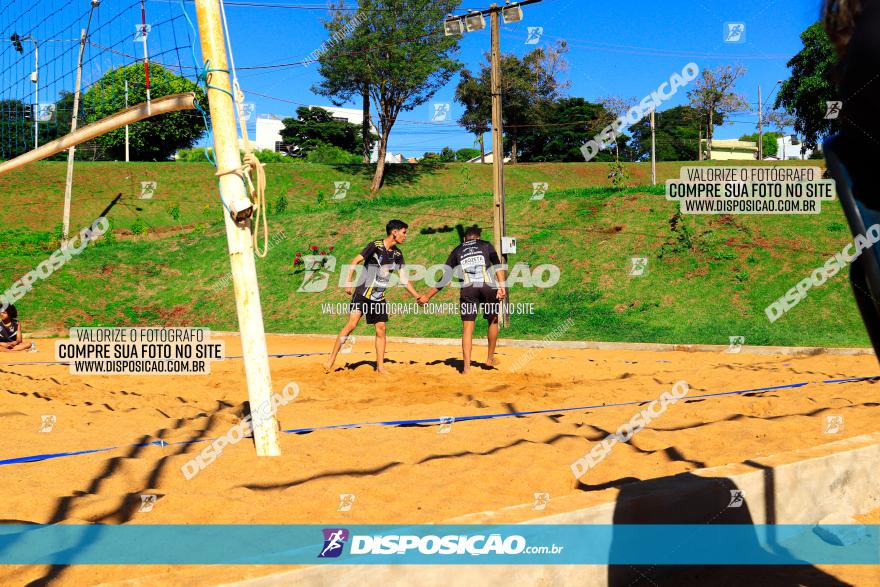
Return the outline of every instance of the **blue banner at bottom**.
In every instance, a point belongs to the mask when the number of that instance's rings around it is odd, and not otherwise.
[[[283,564],[438,564],[749,565],[880,564],[880,525],[817,526],[803,525],[522,525],[351,525],[343,526],[315,525],[0,525],[0,564],[200,564]]]

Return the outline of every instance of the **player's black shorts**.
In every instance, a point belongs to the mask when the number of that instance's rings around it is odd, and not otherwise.
[[[462,288],[460,300],[460,311],[462,321],[475,321],[478,314],[482,314],[486,320],[490,320],[498,316],[500,307],[500,303],[497,297],[497,289],[487,285],[477,287],[470,286]]]
[[[386,300],[376,301],[372,300],[362,295],[355,293],[352,298],[350,305],[350,312],[359,311],[366,317],[366,322],[371,325],[381,322],[387,322],[388,320]]]

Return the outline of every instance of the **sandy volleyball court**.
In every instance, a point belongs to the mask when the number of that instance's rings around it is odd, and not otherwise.
[[[249,440],[228,447],[212,465],[188,482],[180,468],[206,445],[173,443],[219,437],[240,420],[247,396],[240,359],[215,363],[210,376],[72,376],[65,365],[6,365],[13,361],[53,361],[53,340],[38,340],[39,352],[0,356],[1,459],[111,447],[111,451],[0,466],[0,518],[7,523],[210,524],[289,523],[424,523],[466,519],[469,514],[534,502],[536,492],[551,496],[542,513],[523,507],[498,519],[513,522],[610,501],[628,483],[810,447],[879,430],[880,388],[875,381],[821,383],[827,381],[880,375],[874,356],[797,356],[708,353],[501,348],[499,370],[476,369],[469,377],[457,373],[459,347],[389,343],[388,359],[394,376],[380,377],[372,371],[372,340],[359,337],[350,354],[341,355],[335,371],[326,376],[321,367],[324,355],[270,359],[275,390],[295,381],[302,389],[299,398],[278,411],[283,430],[358,423],[455,417],[453,424],[376,425],[281,434],[283,457],[258,459]],[[145,584],[180,584],[184,576],[203,585],[270,573],[269,567],[106,567],[0,567],[0,584],[93,584],[146,576]],[[578,484],[569,465],[638,412],[639,405],[560,411],[569,408],[657,399],[680,379],[690,383],[689,394],[626,444],[620,444]],[[326,353],[330,340],[325,338],[269,336],[270,353]],[[754,393],[697,398],[706,394],[798,384],[810,385]],[[544,414],[461,421],[460,417],[539,411]],[[159,496],[151,512],[140,511],[142,493]],[[226,354],[241,354],[237,337],[226,337]],[[52,432],[40,432],[43,415],[55,415]],[[532,357],[517,374],[509,370],[527,351]],[[355,495],[349,511],[340,511],[340,494]],[[828,430],[829,416],[842,416],[841,425]],[[170,445],[129,446],[161,439]],[[483,360],[486,348],[476,348],[476,359]]]

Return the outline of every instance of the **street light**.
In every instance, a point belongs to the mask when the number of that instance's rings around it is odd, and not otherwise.
[[[510,24],[522,21],[524,17],[523,15],[523,11],[520,5],[514,5],[512,6],[507,6],[502,9],[502,19],[505,24]]]
[[[486,26],[484,15],[489,15],[491,26],[491,82],[493,153],[493,243],[505,265],[507,261],[507,251],[503,245],[506,240],[506,213],[505,209],[503,136],[501,82],[502,74],[500,64],[500,35],[499,14],[506,25],[523,20],[522,6],[537,3],[542,0],[523,0],[512,4],[508,1],[503,8],[494,3],[487,9],[480,11],[473,11],[461,16],[449,15],[444,23],[444,33],[448,36],[481,30]],[[501,327],[509,325],[508,307],[509,299],[502,302],[502,309],[499,313]]]
[[[459,18],[452,18],[452,14],[444,23],[444,30],[446,36],[458,35],[463,35],[466,31],[463,21]]]
[[[30,35],[21,38],[17,33],[13,32],[10,38],[15,50],[23,55],[23,50],[22,41],[32,41],[34,44],[34,53],[35,63],[34,70],[31,74],[30,79],[35,85],[35,92],[33,112],[34,122],[34,132],[35,148],[39,147],[39,139],[38,135],[39,127],[39,102],[38,98],[39,82],[39,58],[38,41]]]
[[[465,25],[467,32],[474,32],[485,28],[485,20],[481,12],[472,12],[464,17]]]

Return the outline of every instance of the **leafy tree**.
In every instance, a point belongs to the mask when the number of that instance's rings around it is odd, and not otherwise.
[[[336,120],[331,112],[321,108],[301,106],[297,110],[297,118],[287,118],[282,121],[284,127],[280,132],[283,142],[293,157],[304,157],[311,151],[322,145],[330,145],[354,154],[360,154],[362,141],[360,126],[344,120]]]
[[[347,9],[344,0],[329,3],[331,18],[322,22],[331,36],[326,48],[318,55],[319,71],[323,78],[321,82],[312,86],[312,92],[328,97],[335,106],[342,106],[360,97],[362,108],[362,124],[361,133],[364,162],[369,164],[375,135],[371,132],[370,103],[370,85],[369,70],[359,66],[359,60],[353,59],[345,52],[352,50],[358,44],[356,31],[363,23],[364,13]],[[360,30],[361,35],[366,33]]]
[[[0,159],[12,159],[32,149],[34,145],[33,134],[33,110],[32,106],[15,99],[0,100]]]
[[[348,29],[336,28],[337,34],[328,48],[319,58],[322,80],[317,87],[319,92],[342,99],[353,94],[357,82],[367,86],[376,112],[379,148],[378,159],[370,193],[375,194],[382,186],[389,135],[400,113],[427,103],[440,88],[444,87],[462,66],[454,57],[460,38],[443,34],[445,17],[459,6],[461,0],[360,0],[356,15],[358,26]]]
[[[192,112],[181,111],[158,116],[130,125],[130,156],[132,160],[149,161],[167,160],[179,149],[192,147],[205,132],[203,118]],[[125,109],[125,80],[129,86],[129,104],[133,105],[146,101],[145,73],[143,64],[131,64],[110,70],[87,90],[82,96],[83,111],[86,117],[80,117],[80,125],[93,122],[116,113]],[[203,91],[193,82],[155,63],[149,65],[151,84],[151,97],[155,98],[178,93],[195,92],[198,100],[206,105],[207,101]],[[95,143],[103,149],[111,159],[124,159],[125,149],[125,128],[119,128],[96,138]]]
[[[804,47],[786,64],[791,70],[791,77],[783,82],[773,108],[784,108],[787,113],[795,117],[794,126],[795,132],[802,137],[806,148],[816,150],[821,140],[836,128],[836,120],[825,120],[826,108],[826,101],[832,101],[837,99],[833,75],[836,62],[836,55],[833,46],[821,24],[815,23],[806,29],[800,36]]]
[[[583,156],[580,150],[581,146],[602,130],[604,121],[610,117],[603,105],[588,102],[582,98],[563,98],[556,101],[543,104],[540,108],[540,113],[537,118],[541,124],[523,128],[519,135],[520,160],[526,162],[542,162],[553,161],[570,162],[583,161]],[[608,152],[603,150],[596,157],[596,161],[606,161],[613,158]],[[628,138],[623,135],[623,142]]]
[[[521,59],[511,53],[500,57],[502,110],[506,150],[510,149],[511,163],[517,163],[520,151],[519,138],[536,121],[543,107],[557,99],[568,86],[568,82],[562,82],[557,78],[568,67],[563,55],[569,50],[563,40],[553,47],[533,49]],[[462,72],[461,80],[456,90],[456,100],[464,106],[464,113],[458,122],[476,134],[487,132],[491,118],[491,57],[487,54],[478,76],[466,70]]]
[[[442,148],[439,158],[441,162],[451,162],[455,161],[455,151],[448,147],[449,146]]]
[[[735,67],[727,65],[712,69],[703,69],[695,82],[694,89],[688,92],[692,107],[700,111],[705,118],[707,133],[708,156],[711,160],[712,144],[717,115],[746,110],[749,106],[744,97],[734,91],[734,85],[746,72],[746,67],[739,65]]]
[[[782,135],[774,132],[763,133],[763,152],[764,156],[776,156],[778,152],[778,139],[782,137]],[[747,134],[740,137],[740,140],[754,142],[757,144],[758,137],[758,133],[756,132],[751,134]]]
[[[655,113],[655,126],[656,160],[661,161],[693,161],[698,159],[699,130],[702,117],[701,112],[690,106],[684,105]],[[634,160],[644,160],[650,158],[651,146],[651,132],[649,119],[644,119],[629,128],[633,136],[630,146],[634,151]],[[716,124],[724,124],[724,114],[716,114],[715,119]]]
[[[481,155],[481,151],[479,149],[469,148],[460,148],[455,153],[455,160],[461,162],[466,162],[477,157]]]
[[[491,130],[491,100],[486,99],[484,88],[479,77],[474,77],[469,70],[465,69],[460,73],[460,80],[455,91],[455,100],[464,106],[464,112],[459,119],[459,124],[475,135],[480,146],[481,162],[485,162],[485,134]]]

